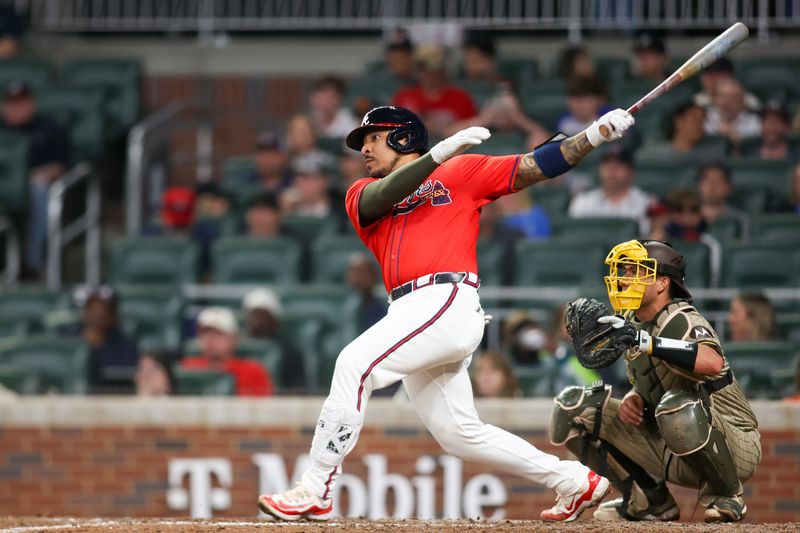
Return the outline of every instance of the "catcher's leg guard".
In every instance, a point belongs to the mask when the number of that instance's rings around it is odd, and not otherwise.
[[[723,434],[711,425],[708,414],[700,398],[691,392],[683,390],[669,390],[663,396],[656,408],[655,417],[664,440],[672,453],[680,457],[696,471],[715,495],[726,497],[737,497],[742,493],[742,487],[737,475],[735,463],[727,443]]]

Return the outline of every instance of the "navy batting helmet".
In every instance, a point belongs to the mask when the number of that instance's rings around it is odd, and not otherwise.
[[[428,137],[427,130],[419,117],[408,109],[392,106],[381,106],[370,110],[364,117],[360,126],[350,132],[346,139],[347,147],[360,151],[363,146],[363,140],[368,131],[387,129],[391,130],[387,138],[387,143],[391,148],[400,153],[410,153],[415,152],[424,153],[428,151]],[[401,139],[405,139],[405,143],[400,143]]]

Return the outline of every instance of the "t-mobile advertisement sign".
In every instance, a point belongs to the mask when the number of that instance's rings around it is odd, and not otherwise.
[[[462,461],[452,456],[422,456],[416,460],[414,476],[410,478],[396,473],[390,473],[387,457],[383,454],[367,454],[362,459],[367,471],[366,480],[345,472],[340,476],[334,494],[334,512],[335,516],[381,518],[457,519],[463,517],[497,519],[505,518],[506,487],[498,477],[490,474],[479,474],[465,481],[463,477]],[[223,458],[189,458],[170,460],[168,467],[169,487],[166,494],[168,508],[188,511],[193,518],[209,518],[217,511],[228,509],[231,505],[231,489],[234,483],[230,460]],[[298,457],[290,479],[283,455],[271,453],[254,454],[252,460],[259,473],[259,493],[277,493],[293,487],[307,467],[310,460],[307,455]],[[341,491],[347,491],[347,508],[342,509],[339,504],[343,498],[338,497]],[[391,491],[394,503],[391,515],[386,503]],[[442,487],[437,487],[436,473],[441,467]],[[437,510],[437,501],[441,502],[441,508]]]

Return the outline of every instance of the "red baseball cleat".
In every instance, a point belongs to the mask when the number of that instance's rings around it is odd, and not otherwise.
[[[320,521],[328,520],[332,513],[332,497],[324,500],[314,494],[300,483],[294,488],[275,495],[261,495],[258,499],[258,506],[264,512],[280,520],[293,521],[304,519]]]
[[[578,518],[582,511],[599,503],[605,495],[610,485],[608,480],[592,471],[588,474],[586,489],[567,497],[561,496],[557,496],[556,501],[556,505],[549,509],[542,511],[540,516],[543,520],[569,522]]]

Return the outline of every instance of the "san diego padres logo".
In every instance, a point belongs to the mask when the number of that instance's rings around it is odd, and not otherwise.
[[[447,205],[451,203],[450,191],[438,180],[433,181],[429,180],[423,184],[413,193],[394,206],[393,216],[405,215],[411,212],[428,201],[435,207]]]

